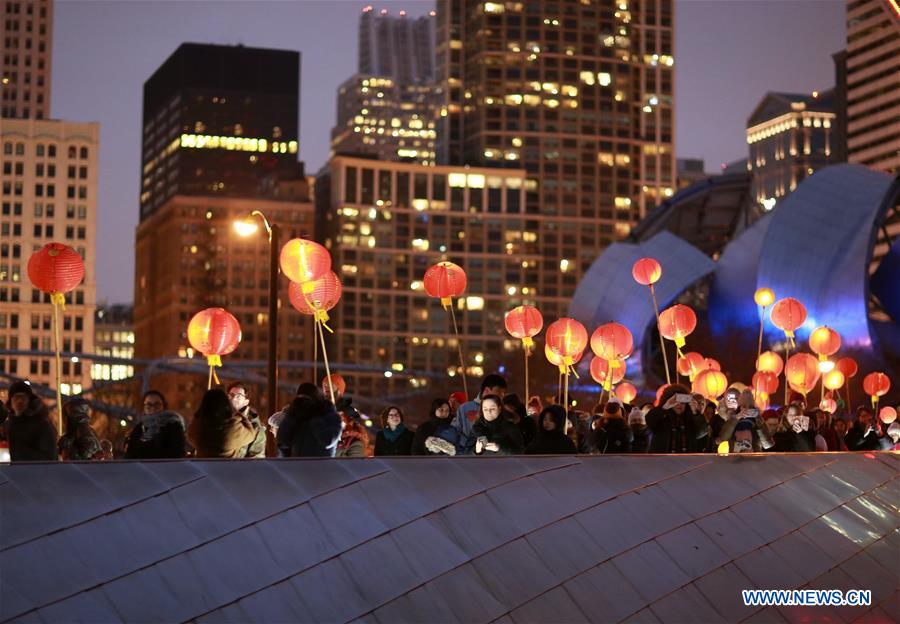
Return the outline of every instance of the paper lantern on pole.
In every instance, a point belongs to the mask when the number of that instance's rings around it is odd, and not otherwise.
[[[598,358],[602,358],[612,363],[617,361],[624,360],[630,356],[633,350],[633,338],[631,332],[622,324],[611,322],[600,326],[593,333],[590,340],[591,349]]]
[[[545,344],[545,348],[544,350],[545,356],[549,363],[560,368],[560,374],[566,374],[567,368],[563,358],[553,351],[549,346]],[[572,358],[574,364],[580,361],[583,355],[583,351],[574,354],[576,355]]]
[[[229,354],[236,349],[241,339],[241,330],[237,319],[231,314],[222,308],[208,308],[194,315],[189,322],[187,333],[189,341],[194,350],[206,356],[210,369],[208,388],[211,388],[214,380],[218,384],[218,379],[214,369],[222,366],[221,356]]]
[[[713,358],[705,358],[703,365],[703,369],[701,370],[706,370],[721,371],[721,366],[719,362]]]
[[[897,412],[895,408],[890,406],[886,406],[881,408],[879,412],[879,418],[885,425],[889,425],[896,421],[897,417]]]
[[[838,390],[845,384],[845,375],[840,371],[835,369],[823,375],[823,386],[830,390]]]
[[[280,268],[290,281],[304,285],[304,288],[310,288],[309,283],[321,277],[331,270],[331,255],[325,247],[311,240],[298,238],[288,241],[282,248],[280,254]]]
[[[853,377],[858,373],[858,365],[852,357],[845,357],[838,360],[835,365],[835,369],[843,373],[846,380],[848,380]]]
[[[754,302],[760,307],[764,308],[773,304],[775,300],[775,295],[771,288],[762,287],[756,290],[754,294]]]
[[[569,365],[573,364],[573,359],[576,354],[584,351],[587,345],[588,339],[586,330],[580,322],[574,319],[564,317],[552,323],[547,329],[545,336],[545,341],[548,347]]]
[[[295,282],[290,282],[288,291],[289,299],[293,307],[302,314],[317,317],[318,321],[327,329],[331,331],[326,324],[329,319],[327,312],[336,306],[342,294],[342,283],[336,274],[330,270],[320,278],[308,283],[306,287]]]
[[[653,406],[659,406],[663,394],[672,384],[663,384],[657,389],[656,393],[656,397]]]
[[[504,322],[506,330],[510,335],[523,341],[523,345],[527,353],[530,353],[533,347],[533,337],[537,335],[541,330],[543,326],[543,317],[536,307],[528,305],[521,305],[508,312],[505,317]]]
[[[759,355],[756,364],[757,371],[766,372],[770,372],[780,377],[784,367],[784,362],[780,355],[772,351],[766,351]]]
[[[606,392],[610,391],[613,385],[618,383],[624,378],[626,371],[626,362],[620,361],[617,366],[610,367],[610,362],[600,357],[595,356],[591,361],[590,366],[590,373],[595,382],[601,385]]]
[[[690,381],[693,381],[696,375],[701,371],[706,369],[706,359],[699,352],[689,352],[678,358],[676,365],[679,374],[683,376],[688,377]]]
[[[835,400],[831,397],[827,397],[822,399],[819,406],[822,410],[827,412],[833,415],[837,409],[837,404]]]
[[[805,322],[807,315],[806,307],[796,299],[789,297],[780,300],[775,303],[771,313],[771,317],[773,324],[784,332],[786,336],[790,341],[792,347],[795,346],[794,333]]]
[[[465,271],[457,265],[447,260],[434,265],[427,270],[424,276],[424,287],[429,297],[439,298],[445,309],[450,308],[453,297],[458,297],[464,293],[467,285],[467,277]]]
[[[817,358],[807,353],[797,353],[789,358],[785,367],[785,375],[791,389],[805,396],[813,389],[818,381],[820,373]]]
[[[658,261],[652,258],[646,257],[640,259],[634,263],[632,270],[632,275],[636,282],[645,286],[652,286],[661,278],[662,272],[661,266]]]
[[[634,385],[628,382],[626,382],[617,386],[615,390],[615,395],[625,404],[629,404],[634,400],[637,395],[637,391]]]
[[[693,332],[696,327],[697,321],[696,315],[690,307],[682,304],[677,304],[661,312],[660,317],[660,331],[664,338],[671,340],[675,342],[678,352],[685,344],[685,338]]]
[[[779,383],[778,377],[774,373],[767,371],[757,371],[752,378],[752,389],[770,395],[777,391]]]
[[[841,338],[838,332],[827,326],[821,326],[812,331],[809,338],[809,345],[812,351],[818,355],[820,361],[824,361],[839,350],[841,345]]]
[[[889,390],[891,385],[889,377],[885,374],[881,372],[874,372],[867,375],[863,381],[863,387],[865,391],[871,398],[873,407],[877,406],[879,397],[885,395]]]
[[[709,369],[699,372],[692,385],[692,391],[700,394],[707,399],[714,402],[728,389],[728,382],[726,376],[719,371]]]

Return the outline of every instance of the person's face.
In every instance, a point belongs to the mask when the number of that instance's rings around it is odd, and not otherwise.
[[[235,387],[228,394],[230,403],[235,411],[239,411],[249,404],[249,398],[243,388],[239,387]]]
[[[500,386],[493,387],[487,387],[482,394],[483,396],[490,395],[496,395],[502,398],[505,394],[506,389]]]
[[[396,408],[392,408],[388,413],[387,418],[387,423],[389,428],[393,430],[401,423],[401,416],[399,412]]]
[[[331,387],[326,379],[322,387],[322,391],[327,400],[331,400],[332,396],[331,391]],[[340,398],[341,394],[339,388],[335,384],[334,389],[335,401]]]
[[[449,409],[454,412],[456,412],[459,407],[460,404],[455,398],[451,397],[448,401],[449,405]]]
[[[543,416],[542,422],[542,426],[544,430],[549,432],[556,430],[556,425],[552,415],[548,413]]]
[[[865,428],[870,425],[872,419],[872,415],[868,411],[862,410],[858,416],[858,420],[861,426]]]
[[[768,418],[765,422],[768,432],[771,434],[775,433],[778,425],[778,418]]]
[[[793,421],[797,417],[801,414],[799,410],[796,406],[792,406],[788,408],[787,417],[789,423]]]
[[[819,410],[816,414],[816,423],[819,430],[824,429],[827,425],[827,413]]]
[[[437,408],[435,412],[436,417],[440,419],[445,419],[449,417],[450,413],[450,407],[446,402]]]
[[[23,392],[14,394],[9,401],[13,410],[17,415],[23,413],[27,408],[30,399],[30,395]]]
[[[152,394],[144,398],[143,405],[143,413],[149,415],[158,413],[163,411],[164,406],[161,398],[158,395]]]
[[[737,409],[738,405],[738,395],[734,393],[729,393],[725,395],[725,404],[728,409]]]
[[[687,404],[686,403],[678,402],[672,408],[673,411],[677,414],[683,414],[685,410]]]
[[[489,400],[482,403],[482,413],[486,421],[490,422],[498,418],[502,410],[495,400]]]
[[[846,425],[845,421],[841,420],[835,420],[833,427],[835,431],[838,435],[843,436],[846,432]]]

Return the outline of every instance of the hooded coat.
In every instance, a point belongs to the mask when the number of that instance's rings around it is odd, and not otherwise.
[[[99,439],[90,425],[89,404],[83,399],[72,399],[63,406],[66,419],[66,433],[59,439],[58,446],[59,455],[62,460],[99,460],[104,459],[104,453]]]
[[[563,431],[566,415],[564,409],[557,405],[551,405],[544,409],[540,416],[540,425],[533,440],[525,450],[525,454],[536,455],[542,455],[563,454],[574,455],[577,451],[575,444]],[[552,431],[546,431],[543,426],[544,415],[550,413],[556,426]]]
[[[461,452],[459,431],[452,424],[453,419],[451,415],[444,419],[440,419],[432,414],[432,417],[427,421],[421,424],[417,429],[414,436],[411,451],[411,455],[443,455],[443,453],[435,453],[429,450],[426,446],[426,442],[429,437],[435,437],[440,438],[451,444],[456,448],[457,452]]]
[[[180,415],[172,411],[165,411],[153,414],[144,414],[140,416],[140,423],[133,428],[126,441],[125,459],[160,459],[181,458],[185,457],[187,445],[184,420]]]
[[[58,460],[57,451],[57,431],[50,419],[48,410],[42,399],[36,395],[31,394],[27,407],[20,415],[16,415],[10,406],[9,415],[6,421],[6,438],[8,442],[11,462],[28,461],[54,461]]]
[[[317,399],[307,396],[297,396],[285,411],[285,415],[278,428],[277,445],[279,456],[284,457],[334,457],[343,427],[341,419],[331,401]]]
[[[475,447],[475,453],[479,455],[506,455],[521,454],[524,450],[524,441],[517,425],[499,415],[492,421],[487,421],[481,416],[476,420],[472,427],[473,438],[477,444],[478,438],[484,438],[486,442],[491,442],[498,445],[499,451],[490,451],[482,448],[480,454]]]
[[[616,418],[605,417],[602,425],[594,431],[595,445],[599,453],[603,454],[612,453],[628,453],[632,452],[633,433],[622,417]]]
[[[256,439],[257,431],[247,418],[234,412],[226,396],[217,404],[204,400],[188,427],[188,438],[196,450],[196,458],[235,458],[241,456],[241,452]]]
[[[658,407],[653,407],[646,415],[647,426],[652,435],[649,448],[649,453],[700,453],[705,450],[708,438],[709,427],[702,413],[695,413],[688,403],[681,415],[677,414],[674,409],[667,409],[663,407],[675,393],[690,394],[686,389],[674,385],[668,387],[660,398]],[[683,447],[679,439],[683,435]]]

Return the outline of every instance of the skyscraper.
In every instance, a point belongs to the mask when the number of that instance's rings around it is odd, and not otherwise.
[[[32,253],[48,243],[57,242],[72,246],[85,260],[85,279],[66,299],[67,305],[61,319],[61,350],[70,354],[62,363],[61,393],[75,394],[90,387],[90,364],[71,354],[93,353],[94,338],[96,213],[97,199],[99,124],[47,119],[50,103],[53,4],[47,0],[16,0],[0,3],[0,37],[4,43],[0,73],[0,152],[2,195],[0,223],[0,350],[43,352],[26,355],[0,356],[0,370],[14,377],[28,378],[35,383],[55,386],[57,379],[49,352],[53,349],[52,315],[48,295],[40,293],[29,282],[25,268]]]
[[[313,205],[309,201],[309,186],[297,157],[298,137],[299,52],[193,44],[183,44],[145,84],[141,220],[137,230],[134,320],[136,356],[145,359],[194,356],[186,335],[187,324],[194,313],[208,307],[224,307],[238,318],[244,335],[240,346],[225,362],[254,361],[255,370],[244,371],[263,380],[268,346],[268,243],[264,234],[245,239],[236,237],[232,224],[257,209],[282,227],[282,241],[299,236],[312,236],[314,225]],[[304,360],[311,335],[310,324],[287,307],[287,279],[279,282],[279,360]],[[207,381],[199,376],[161,375],[152,382],[167,393],[171,403],[185,409],[197,405]],[[286,370],[280,379],[296,381]]]
[[[49,117],[52,53],[53,11],[52,0],[12,0],[0,3],[0,38],[3,42],[3,53],[0,59],[0,118],[27,118],[44,119]]]
[[[548,319],[562,315],[580,278],[604,246],[628,236],[632,226],[651,208],[673,194],[675,186],[673,0],[557,2],[477,2],[473,0],[439,0],[437,7],[437,69],[445,97],[438,127],[438,163],[523,168],[534,185],[525,198],[522,214],[537,225],[533,228],[542,257],[528,275],[534,281],[538,304]],[[510,297],[509,306],[518,305],[518,298]]]
[[[900,173],[900,68],[900,4],[895,0],[847,0],[846,96],[847,118],[846,124],[848,160],[893,173]]]
[[[416,18],[408,17],[405,11],[400,11],[399,16],[391,16],[386,9],[375,11],[371,5],[363,9],[359,22],[358,59],[358,73],[376,76],[388,77],[402,85],[431,83],[434,78],[434,11],[429,15]]]

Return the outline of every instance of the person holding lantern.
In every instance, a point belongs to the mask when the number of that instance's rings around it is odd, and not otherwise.
[[[471,428],[475,439],[474,450],[475,455],[506,455],[521,454],[524,449],[524,443],[520,432],[517,426],[502,417],[502,399],[499,395],[488,394],[483,395],[480,404],[481,414]]]
[[[708,428],[702,413],[696,413],[691,405],[693,398],[688,389],[678,384],[672,384],[665,389],[660,398],[659,405],[650,409],[646,416],[647,425],[652,434],[649,453],[700,453],[705,449],[708,433]]]
[[[242,458],[253,458],[266,457],[266,431],[261,422],[257,412],[250,406],[250,391],[247,385],[241,382],[233,382],[228,387],[227,392],[229,400],[236,416],[244,419],[251,424],[255,431],[255,438],[238,452],[237,457]]]
[[[472,425],[481,417],[481,402],[485,396],[492,395],[498,396],[501,400],[507,389],[507,383],[505,378],[498,374],[488,374],[483,378],[479,395],[473,400],[465,402],[458,408],[453,421],[453,425],[459,433],[461,450],[465,453],[472,453],[475,445],[475,437]]]
[[[352,404],[352,398],[346,394],[346,382],[342,376],[333,372],[330,376],[330,384],[328,375],[323,378],[321,383],[323,395],[331,401],[332,395],[332,387],[334,392],[333,402],[339,414],[354,421],[361,421],[362,418],[360,414]]]
[[[881,435],[878,423],[875,419],[871,409],[865,405],[861,405],[857,408],[856,415],[853,425],[848,431],[845,437],[846,446],[849,451],[869,451],[878,450],[882,447],[880,441]]]
[[[8,442],[11,462],[28,461],[57,461],[57,431],[49,416],[49,411],[43,400],[35,394],[29,381],[16,381],[8,388],[8,416],[3,424],[5,428],[5,437]]]

